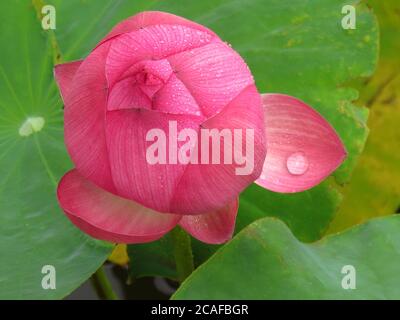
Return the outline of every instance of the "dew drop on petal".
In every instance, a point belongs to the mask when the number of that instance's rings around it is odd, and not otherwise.
[[[307,171],[309,166],[309,162],[307,158],[303,152],[297,152],[292,154],[287,158],[286,165],[288,170],[290,174],[295,175],[302,175]]]

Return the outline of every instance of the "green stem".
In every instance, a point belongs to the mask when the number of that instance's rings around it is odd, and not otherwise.
[[[92,275],[91,280],[93,285],[100,299],[113,300],[118,300],[118,298],[116,294],[113,290],[111,284],[108,279],[104,270],[103,266],[102,266]]]
[[[179,227],[174,228],[171,232],[174,244],[174,253],[178,278],[181,283],[193,272],[194,268],[193,256],[192,252],[190,236],[182,229]]]

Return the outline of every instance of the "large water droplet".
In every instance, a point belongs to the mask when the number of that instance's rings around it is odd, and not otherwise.
[[[289,172],[293,175],[302,175],[307,171],[309,166],[309,162],[307,158],[303,152],[298,152],[291,154],[287,159],[286,165]]]

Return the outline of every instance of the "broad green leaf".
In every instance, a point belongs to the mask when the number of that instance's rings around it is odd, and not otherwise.
[[[236,223],[236,232],[238,232],[253,221],[265,217],[268,212],[286,222],[295,234],[301,239],[305,241],[311,241],[320,237],[325,230],[321,229],[316,233],[315,225],[319,225],[324,226],[330,219],[331,213],[336,211],[336,206],[340,199],[340,193],[331,187],[329,181],[316,188],[316,196],[313,197],[309,192],[287,195],[283,194],[277,195],[271,192],[267,192],[262,188],[254,184],[247,189],[243,194],[241,198],[238,216]],[[131,277],[136,278],[147,276],[161,276],[176,280],[177,276],[176,272],[172,239],[168,234],[159,240],[151,243],[135,245],[128,245],[128,252],[130,259],[129,269]],[[198,266],[208,259],[221,246],[217,245],[208,245],[192,238],[192,247],[195,265]],[[309,210],[300,211],[298,206],[299,202],[309,207]],[[279,196],[279,201],[272,201]],[[333,197],[330,199],[325,197]]]
[[[255,220],[268,216],[277,217],[286,222],[294,234],[300,239],[307,242],[314,241],[320,238],[326,230],[329,222],[337,210],[342,198],[340,192],[334,187],[332,181],[327,181],[309,191],[293,194],[279,194],[267,191],[255,184],[251,185],[248,189],[244,191],[240,198],[240,206],[237,220],[236,233]]]
[[[335,174],[335,178],[305,193],[285,196],[262,190],[253,185],[242,195],[238,223],[238,230],[255,219],[267,216],[275,216],[284,219],[300,239],[307,241],[317,240],[326,231],[340,203],[341,196],[336,181],[342,184],[348,181],[351,173],[363,148],[368,132],[366,125],[368,110],[351,104],[358,96],[357,91],[345,85],[352,79],[370,76],[374,69],[377,58],[378,37],[377,24],[371,12],[357,0],[315,0],[311,1],[251,0],[246,1],[224,0],[210,0],[200,1],[178,0],[154,1],[72,0],[68,1],[50,0],[57,10],[58,15],[56,35],[63,55],[67,60],[80,59],[86,56],[99,40],[118,22],[143,10],[162,10],[183,16],[210,27],[244,57],[254,74],[259,92],[280,92],[299,97],[317,109],[335,127],[345,144],[349,154],[348,159]],[[345,30],[341,27],[342,7],[351,4],[357,7],[357,29]],[[214,251],[216,247],[202,246],[195,243],[200,263]],[[164,248],[160,246],[158,254],[163,255]],[[131,256],[132,261],[142,262]],[[295,208],[301,208],[300,214]]]
[[[383,1],[377,0],[367,0],[366,2],[374,11],[377,16],[379,22],[380,30],[380,41],[381,45],[380,54],[382,60],[389,61],[397,67],[400,67],[400,60],[398,54],[400,50],[400,43],[398,39],[400,27],[400,19],[399,15],[400,5],[399,1],[395,0],[387,0]]]
[[[384,1],[374,0],[368,2],[377,14],[381,31],[381,45],[380,60],[377,72],[369,82],[361,87],[360,101],[366,103],[371,109],[369,124],[371,131],[366,147],[354,172],[351,182],[344,190],[345,197],[342,205],[336,217],[329,228],[329,232],[334,232],[364,221],[372,217],[393,214],[400,205],[400,155],[399,151],[400,145],[400,132],[398,128],[400,121],[400,62],[399,55],[400,45],[398,33],[400,29],[400,17],[398,13],[400,9],[400,3],[396,0]]]
[[[161,276],[175,280],[178,278],[174,256],[174,244],[170,232],[158,240],[150,243],[131,245],[128,246],[128,254],[130,258],[129,269],[129,275],[132,279],[148,276]]]
[[[63,173],[72,167],[64,147],[62,123],[62,105],[52,75],[53,55],[52,47],[48,33],[43,30],[31,2],[26,0],[14,1],[3,1],[0,14],[0,45],[2,49],[0,53],[0,178],[0,299],[40,299],[61,298],[67,295],[84,281],[101,265],[111,250],[111,245],[91,239],[72,225],[58,207],[55,194],[57,182]],[[47,265],[55,266],[56,275],[56,289],[42,289],[42,268]]]
[[[242,231],[228,244],[223,247],[187,279],[173,296],[174,299],[400,299],[400,279],[398,272],[400,265],[400,216],[392,216],[373,220],[343,233],[327,237],[315,243],[307,244],[298,241],[286,225],[277,219],[267,218],[256,221]],[[355,285],[355,289],[344,289],[345,285]]]
[[[364,152],[356,169],[350,184],[344,190],[345,197],[341,207],[328,232],[334,232],[342,230],[355,224],[361,223],[372,217],[388,215],[395,213],[400,204],[400,151],[400,132],[399,128],[400,118],[400,68],[396,72],[392,65],[388,65],[386,71],[393,72],[397,74],[383,89],[371,107],[371,114],[370,123],[371,133]],[[382,74],[386,68],[381,64],[381,68],[378,74]]]
[[[160,276],[168,278],[172,280],[178,280],[178,277],[174,253],[174,244],[170,232],[158,240],[150,243],[128,245],[129,265],[129,277],[132,279],[150,276]],[[208,245],[201,242],[196,239],[191,237],[191,241],[194,264],[196,267],[200,265],[210,257],[221,245]]]

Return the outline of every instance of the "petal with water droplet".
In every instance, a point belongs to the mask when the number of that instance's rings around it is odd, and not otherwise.
[[[162,113],[157,111],[144,109],[131,109],[127,110],[108,111],[107,116],[106,135],[113,180],[119,195],[137,202],[145,206],[161,212],[180,213],[170,209],[171,199],[186,166],[178,161],[177,152],[184,142],[177,141],[177,134],[183,129],[191,129],[197,132],[203,118],[189,115],[179,115]],[[157,152],[152,152],[152,146],[158,143]]]
[[[144,93],[140,87],[132,83],[132,78],[127,78],[116,83],[113,88],[109,95],[107,105],[107,110],[109,111],[125,109],[136,108],[140,108],[151,109],[152,105],[151,99]]]
[[[215,41],[212,43],[192,50],[179,53],[168,58],[172,67],[176,72],[177,77],[183,82],[200,107],[205,116],[210,117],[218,113],[243,90],[254,83],[251,73],[246,64],[239,54],[220,41]]]
[[[244,163],[240,164],[235,160],[228,164],[225,158],[224,139],[220,145],[210,142],[209,146],[208,165],[202,158],[208,152],[204,152],[202,145],[198,146],[200,163],[188,165],[176,189],[171,206],[171,212],[186,214],[200,214],[214,211],[231,202],[250,184],[260,175],[265,157],[265,141],[263,111],[261,104],[261,98],[255,86],[251,85],[245,89],[218,114],[202,123],[202,134],[207,130],[213,130],[220,135],[224,129],[232,133],[234,138],[234,130],[241,133],[241,137],[236,138],[229,153],[237,156],[242,151]],[[220,155],[217,163],[213,163],[213,152]],[[202,138],[199,142],[204,143],[206,139]],[[239,170],[247,167],[246,171]],[[251,135],[253,139],[248,139]]]
[[[209,29],[201,25],[194,22],[181,17],[166,12],[154,11],[147,11],[136,14],[138,15],[130,17],[116,25],[111,31],[100,43],[100,44],[122,34],[127,33],[151,26],[156,25],[171,25],[174,30],[178,28],[177,26],[183,26],[197,30],[201,32],[207,33],[212,36],[217,37],[215,33]]]
[[[119,80],[123,73],[133,65],[144,60],[158,60],[163,59],[171,55],[188,50],[206,45],[214,39],[210,34],[180,25],[175,26],[167,25],[153,25],[146,28],[121,35],[110,42],[111,46],[109,54],[106,63],[106,76],[110,89]]]
[[[199,215],[189,215],[183,216],[179,223],[181,227],[194,237],[203,242],[211,244],[221,244],[231,239],[234,231],[239,201],[236,199],[231,203],[220,209],[212,212]]]
[[[153,109],[169,113],[184,114],[203,115],[200,108],[184,84],[173,74],[163,88],[161,89],[155,94],[153,102]]]
[[[262,97],[265,115],[267,154],[261,176],[255,181],[259,185],[276,192],[288,193],[304,191],[318,184],[338,167],[346,156],[345,148],[338,135],[329,123],[318,113],[305,103],[295,98],[281,94],[266,94]]]

